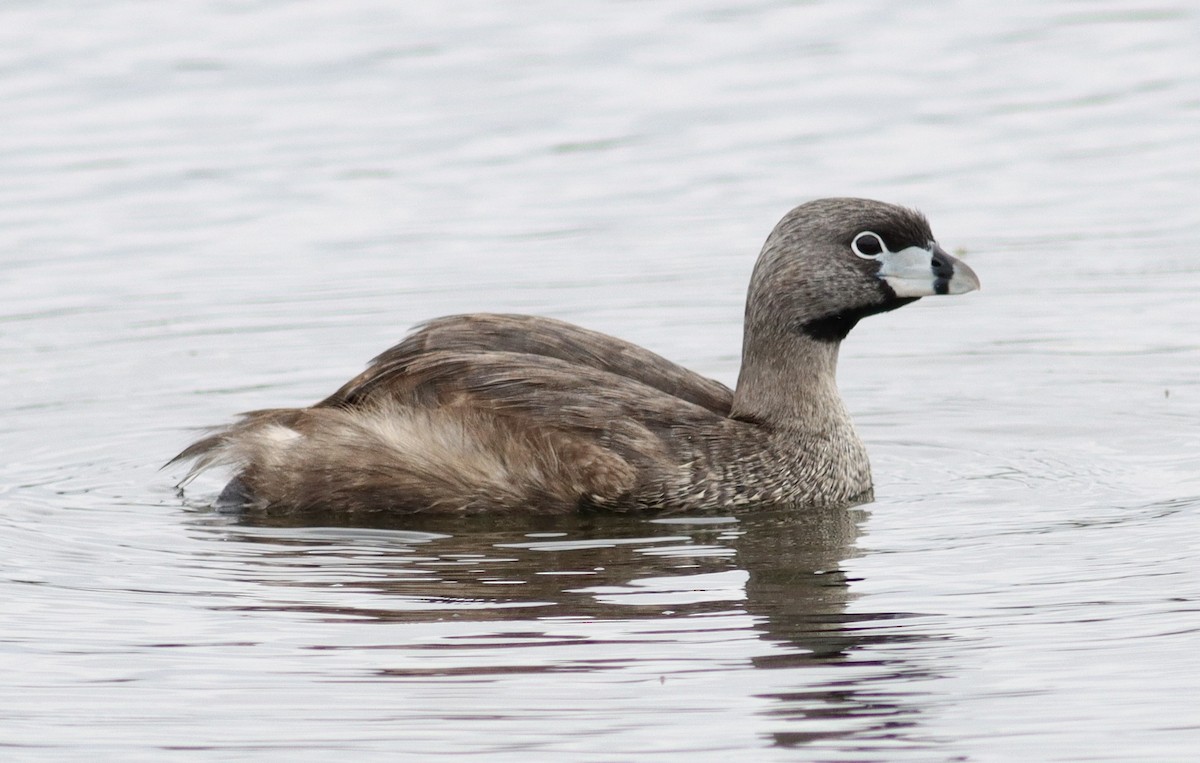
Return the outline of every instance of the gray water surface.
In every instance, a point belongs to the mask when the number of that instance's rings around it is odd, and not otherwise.
[[[0,5],[0,572],[0,758],[65,760],[234,759],[719,760],[1193,760],[1200,744],[1200,16],[1193,2],[866,2],[440,3],[112,0],[90,4],[11,2]],[[848,193],[921,207],[946,249],[960,251],[984,281],[980,294],[931,300],[865,321],[844,344],[839,383],[873,458],[877,501],[851,511],[682,518],[405,519],[357,528],[329,516],[286,524],[213,512],[216,476],[178,495],[179,471],[158,468],[203,428],[255,407],[308,404],[326,395],[423,318],[471,310],[526,312],[562,318],[627,338],[730,384],[737,378],[744,287],[762,239],[785,210],[806,199]]]

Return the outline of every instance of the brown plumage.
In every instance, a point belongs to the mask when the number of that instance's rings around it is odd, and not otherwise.
[[[329,509],[351,512],[564,512],[582,508],[677,511],[757,504],[838,505],[866,499],[872,490],[867,456],[837,393],[835,378],[838,343],[861,317],[900,306],[928,294],[960,293],[979,287],[972,271],[937,247],[923,217],[907,209],[860,199],[826,199],[802,205],[786,215],[767,240],[752,277],[747,303],[742,368],[736,392],[633,344],[556,320],[529,316],[484,314],[452,316],[430,321],[373,361],[366,371],[311,408],[257,411],[195,443],[172,460],[196,461],[185,482],[212,465],[232,465],[238,470],[223,498],[278,511]]]

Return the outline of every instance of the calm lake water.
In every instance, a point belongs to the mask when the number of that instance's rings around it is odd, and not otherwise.
[[[440,3],[236,1],[51,3],[11,0],[0,5],[0,667],[0,756],[7,760],[459,759],[616,761],[1194,760],[1200,745],[1200,14],[1194,2],[866,2]],[[852,511],[686,518],[395,520],[390,526],[272,525],[214,513],[215,476],[177,495],[180,470],[158,468],[202,428],[256,407],[305,404],[323,397],[423,318],[470,310],[529,312],[570,320],[636,341],[730,384],[737,376],[744,286],[763,238],[786,209],[809,198],[848,193],[922,207],[945,247],[963,252],[985,284],[980,294],[924,302],[863,322],[843,348],[840,384],[874,460],[877,501]]]

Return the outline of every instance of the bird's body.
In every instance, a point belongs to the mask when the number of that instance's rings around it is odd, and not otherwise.
[[[332,395],[310,408],[258,411],[188,447],[177,459],[196,459],[192,474],[214,465],[230,464],[239,470],[225,496],[273,510],[329,509],[350,512],[490,512],[560,513],[580,509],[680,511],[756,505],[846,505],[870,496],[869,458],[835,389],[838,343],[860,317],[894,308],[925,294],[968,291],[979,286],[972,272],[939,249],[921,216],[899,207],[855,199],[830,199],[799,206],[778,225],[760,255],[748,296],[742,372],[735,392],[631,343],[555,320],[530,316],[479,314],[445,317],[426,323]]]

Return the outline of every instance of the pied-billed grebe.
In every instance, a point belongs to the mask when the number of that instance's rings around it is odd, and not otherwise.
[[[173,460],[195,460],[185,483],[209,466],[232,465],[237,471],[221,499],[278,511],[328,510],[352,512],[494,512],[562,513],[578,509],[686,511],[752,505],[847,505],[871,496],[869,459],[836,390],[835,375],[839,343],[862,317],[898,308],[923,296],[966,293],[980,287],[974,272],[938,246],[924,217],[912,210],[871,200],[836,198],[809,202],[789,211],[769,236],[755,266],[747,297],[741,370],[735,391],[633,344],[556,320],[520,315],[475,314],[443,317],[424,324],[331,396],[309,408],[259,410],[191,445]]]

